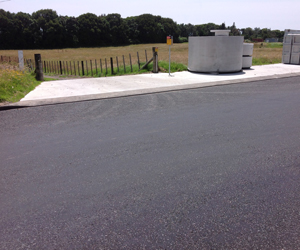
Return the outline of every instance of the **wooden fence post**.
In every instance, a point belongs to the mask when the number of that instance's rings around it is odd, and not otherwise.
[[[62,76],[63,72],[62,67],[62,63],[63,62],[59,61],[60,73]]]
[[[146,62],[148,62],[147,57],[147,51],[145,49],[145,54]]]
[[[131,54],[129,52],[130,64],[131,68],[131,72],[133,72],[132,65]]]
[[[124,56],[123,54],[123,63],[124,69],[124,73],[126,73],[126,69]]]
[[[119,66],[118,61],[118,57],[116,57],[117,67],[117,71],[119,74]]]
[[[152,47],[153,55],[153,73],[158,73],[158,58],[157,49],[159,48],[155,47]]]
[[[33,55],[35,56],[35,60],[36,76],[36,80],[40,81],[44,81],[42,63],[41,56],[42,55],[38,54]]]
[[[111,67],[111,73],[113,76],[114,73],[113,60],[112,56],[110,59]]]
[[[82,75],[84,75],[84,62],[82,60],[81,64],[82,68]]]
[[[139,53],[137,52],[138,66],[140,70],[140,62],[139,57]]]
[[[98,75],[97,66],[97,60],[95,58],[95,65],[96,71],[96,75]]]
[[[63,69],[64,75],[66,75],[65,64],[64,60],[63,62]]]
[[[93,76],[93,71],[92,64],[92,60],[90,60],[91,70],[91,76]]]
[[[69,74],[68,62],[66,60],[66,64],[67,74],[68,76]]]
[[[102,60],[100,58],[100,63],[101,73],[101,75],[103,71],[102,70]]]
[[[107,61],[105,57],[105,61],[106,71],[106,76],[108,72],[107,69]]]

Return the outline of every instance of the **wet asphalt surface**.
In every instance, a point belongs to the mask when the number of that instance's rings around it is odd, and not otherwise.
[[[291,78],[147,95],[0,111],[0,249],[300,249],[300,77]]]

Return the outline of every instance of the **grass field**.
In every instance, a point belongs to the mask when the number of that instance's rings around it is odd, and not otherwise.
[[[282,50],[283,44],[281,43],[255,43],[254,45],[253,58],[253,65],[261,65],[268,64],[281,63],[282,59]]]
[[[35,54],[39,53],[42,57],[42,60],[80,61],[93,60],[97,59],[98,60],[107,58],[108,61],[110,57],[116,58],[114,57],[118,56],[120,62],[123,54],[125,57],[125,64],[129,66],[129,52],[131,55],[133,64],[137,64],[137,52],[139,52],[140,62],[146,62],[145,53],[147,50],[148,60],[152,57],[152,47],[158,47],[158,59],[164,61],[169,61],[169,47],[165,44],[142,44],[140,45],[134,45],[115,47],[91,48],[64,49],[44,50],[24,50],[24,57],[33,59]],[[253,59],[253,65],[280,63],[282,54],[282,44],[278,43],[269,43],[271,44],[263,43],[256,43],[254,46]],[[171,49],[171,61],[188,65],[188,43],[184,43],[180,44],[174,44]],[[0,55],[15,57],[17,57],[17,50],[0,50]]]

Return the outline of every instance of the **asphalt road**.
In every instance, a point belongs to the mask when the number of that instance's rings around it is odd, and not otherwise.
[[[300,77],[283,79],[130,97],[1,111],[0,116],[0,249],[300,249]]]

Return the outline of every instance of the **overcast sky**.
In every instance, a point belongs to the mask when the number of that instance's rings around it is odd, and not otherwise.
[[[0,8],[15,13],[19,12],[32,13],[41,9],[52,9],[57,11],[58,15],[64,15],[77,17],[82,14],[89,13],[93,13],[97,15],[115,13],[121,14],[123,18],[140,15],[146,13],[172,18],[175,22],[180,23],[202,24],[210,22],[218,24],[225,22],[226,26],[231,26],[234,21],[238,28],[254,27],[284,30],[285,29],[300,29],[300,0],[251,0],[247,1],[241,0],[152,0],[150,1],[136,0],[77,0],[12,0],[5,2],[1,2],[5,0],[0,0]]]

